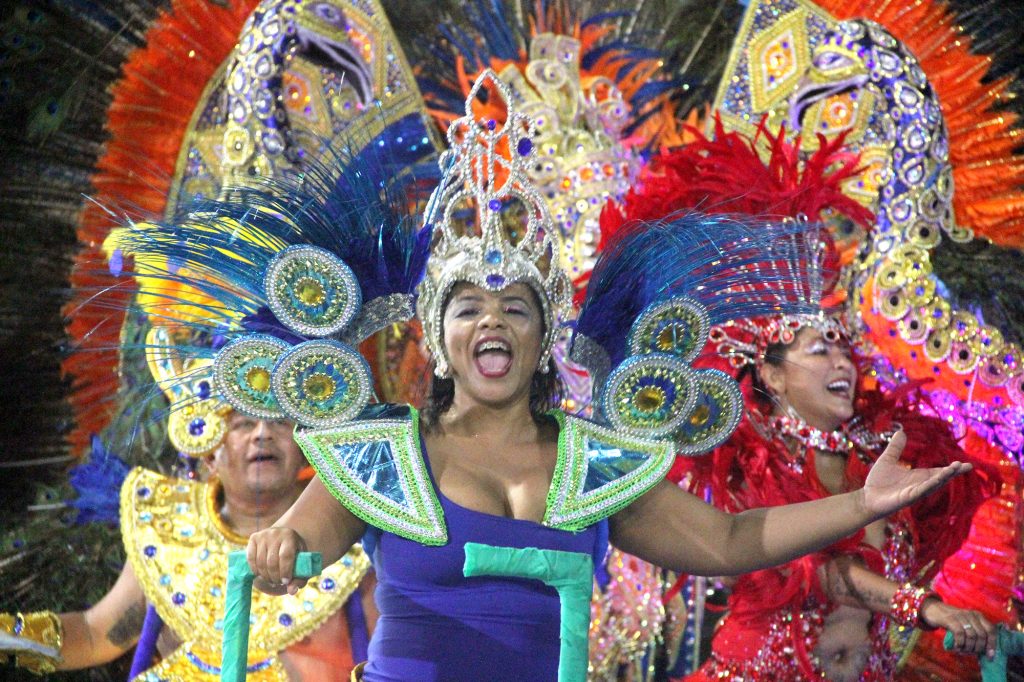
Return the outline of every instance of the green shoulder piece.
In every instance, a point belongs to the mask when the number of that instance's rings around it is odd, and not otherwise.
[[[553,412],[560,425],[558,460],[547,502],[544,524],[561,530],[578,531],[621,510],[662,480],[675,460],[672,443],[621,435],[608,428],[583,419]]]
[[[380,407],[375,418],[358,420],[338,427],[310,430],[296,430],[295,439],[327,488],[350,511],[368,524],[425,545],[445,545],[448,538],[442,510],[430,480],[419,444],[418,414],[413,408]]]

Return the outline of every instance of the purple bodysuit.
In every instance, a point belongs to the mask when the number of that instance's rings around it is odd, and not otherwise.
[[[431,475],[446,521],[449,537],[445,546],[427,546],[372,527],[368,537],[378,581],[375,597],[380,614],[370,646],[364,678],[367,682],[449,682],[556,681],[559,655],[559,599],[555,590],[536,580],[463,576],[465,542],[520,548],[529,547],[567,551],[603,557],[607,539],[597,523],[578,533],[549,528],[534,522],[490,515],[459,506],[442,495]]]

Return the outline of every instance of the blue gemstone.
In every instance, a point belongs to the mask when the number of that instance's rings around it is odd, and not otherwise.
[[[214,586],[210,588],[210,594],[215,597],[220,597],[222,594],[222,589],[218,586]]]
[[[293,621],[292,617],[288,613],[284,613],[279,616],[279,623],[286,627],[292,625]]]
[[[216,619],[214,623],[214,625],[215,629],[219,630],[223,630],[223,619]]]
[[[501,275],[497,274],[491,274],[486,277],[486,283],[488,287],[493,288],[499,288],[503,286],[505,282],[505,277]]]
[[[321,583],[321,588],[328,591],[335,589],[336,584],[334,580],[330,578],[325,578]]]
[[[494,265],[501,263],[502,259],[502,254],[497,250],[491,250],[485,255],[485,259],[487,263]]]
[[[137,491],[138,496],[144,498],[150,497],[151,490],[147,487],[140,487]]]
[[[493,119],[491,119],[487,121],[487,128],[492,131],[495,130],[496,126],[496,121]]]
[[[151,558],[156,555],[157,549],[154,545],[147,545],[144,549],[144,555]]]
[[[497,199],[493,199],[488,202],[488,207],[493,211],[497,211],[501,209],[501,201]]]
[[[170,576],[165,574],[161,576],[159,580],[160,584],[166,586],[170,584],[171,580]]]
[[[202,435],[205,429],[205,420],[201,418],[196,418],[190,422],[188,428],[190,435],[197,437]]]
[[[116,277],[120,276],[123,271],[123,254],[121,249],[115,249],[108,262],[108,267],[111,274]]]
[[[210,554],[209,550],[204,548],[199,553],[199,557],[201,561],[203,561],[207,560],[210,555]]]
[[[528,138],[521,138],[517,145],[517,151],[519,155],[524,157],[529,155],[531,153],[533,146],[532,141]]]
[[[172,601],[175,605],[179,606],[185,603],[186,599],[186,595],[180,592],[177,592],[172,595]]]
[[[211,392],[210,386],[209,382],[204,380],[200,382],[198,386],[199,390],[198,394],[200,399],[205,400],[210,398]]]

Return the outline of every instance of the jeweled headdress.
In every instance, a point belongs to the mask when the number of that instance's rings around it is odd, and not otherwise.
[[[443,341],[442,322],[444,306],[454,284],[467,281],[488,291],[498,291],[517,281],[528,284],[536,293],[543,309],[545,325],[540,368],[545,371],[558,330],[558,323],[570,306],[571,284],[558,262],[558,240],[547,206],[528,178],[525,167],[535,152],[533,138],[537,133],[536,122],[516,109],[510,90],[489,68],[478,77],[466,100],[465,115],[452,123],[447,132],[450,147],[439,161],[445,176],[428,203],[426,220],[433,221],[434,242],[425,277],[418,289],[417,310],[423,326],[425,340],[434,358],[436,374],[443,377],[450,371]],[[472,100],[489,83],[507,103],[507,118],[501,126],[493,119],[477,119],[472,110]]]
[[[794,342],[798,333],[803,329],[809,327],[819,331],[827,343],[849,342],[850,336],[843,318],[823,311],[814,314],[784,315],[730,321],[711,329],[709,339],[715,347],[718,354],[726,358],[732,367],[738,369],[746,365],[760,366],[764,363],[767,349],[776,344],[790,345]]]
[[[579,286],[594,266],[600,239],[599,215],[608,198],[620,199],[634,183],[643,162],[642,149],[681,143],[670,97],[681,85],[660,71],[667,57],[660,47],[664,33],[644,31],[653,25],[651,13],[626,4],[622,13],[608,6],[597,7],[565,2],[468,3],[440,25],[440,37],[425,59],[432,65],[418,76],[428,107],[441,127],[461,115],[466,94],[480,72],[490,67],[507,86],[519,111],[535,121],[534,151],[525,172],[547,204],[560,244],[559,261],[569,277]],[[504,122],[504,102],[493,88],[485,88],[485,96],[473,100],[474,113]]]

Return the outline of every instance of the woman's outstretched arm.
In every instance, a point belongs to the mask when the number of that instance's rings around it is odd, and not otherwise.
[[[814,501],[769,508],[753,509],[733,515],[721,511],[664,481],[611,519],[611,541],[619,548],[659,566],[697,575],[736,575],[780,564],[828,545],[938,489],[953,477],[970,470],[970,464],[955,462],[946,467],[929,469],[910,469],[898,461],[906,440],[901,431],[896,434],[871,470],[862,489]]]
[[[318,477],[314,477],[290,509],[271,527],[253,534],[247,546],[247,559],[256,579],[255,584],[259,589],[272,594],[295,593],[307,581],[293,579],[294,562],[299,551],[317,551],[322,555],[324,567],[335,562],[359,540],[365,531],[365,523],[350,512],[328,491]]]

